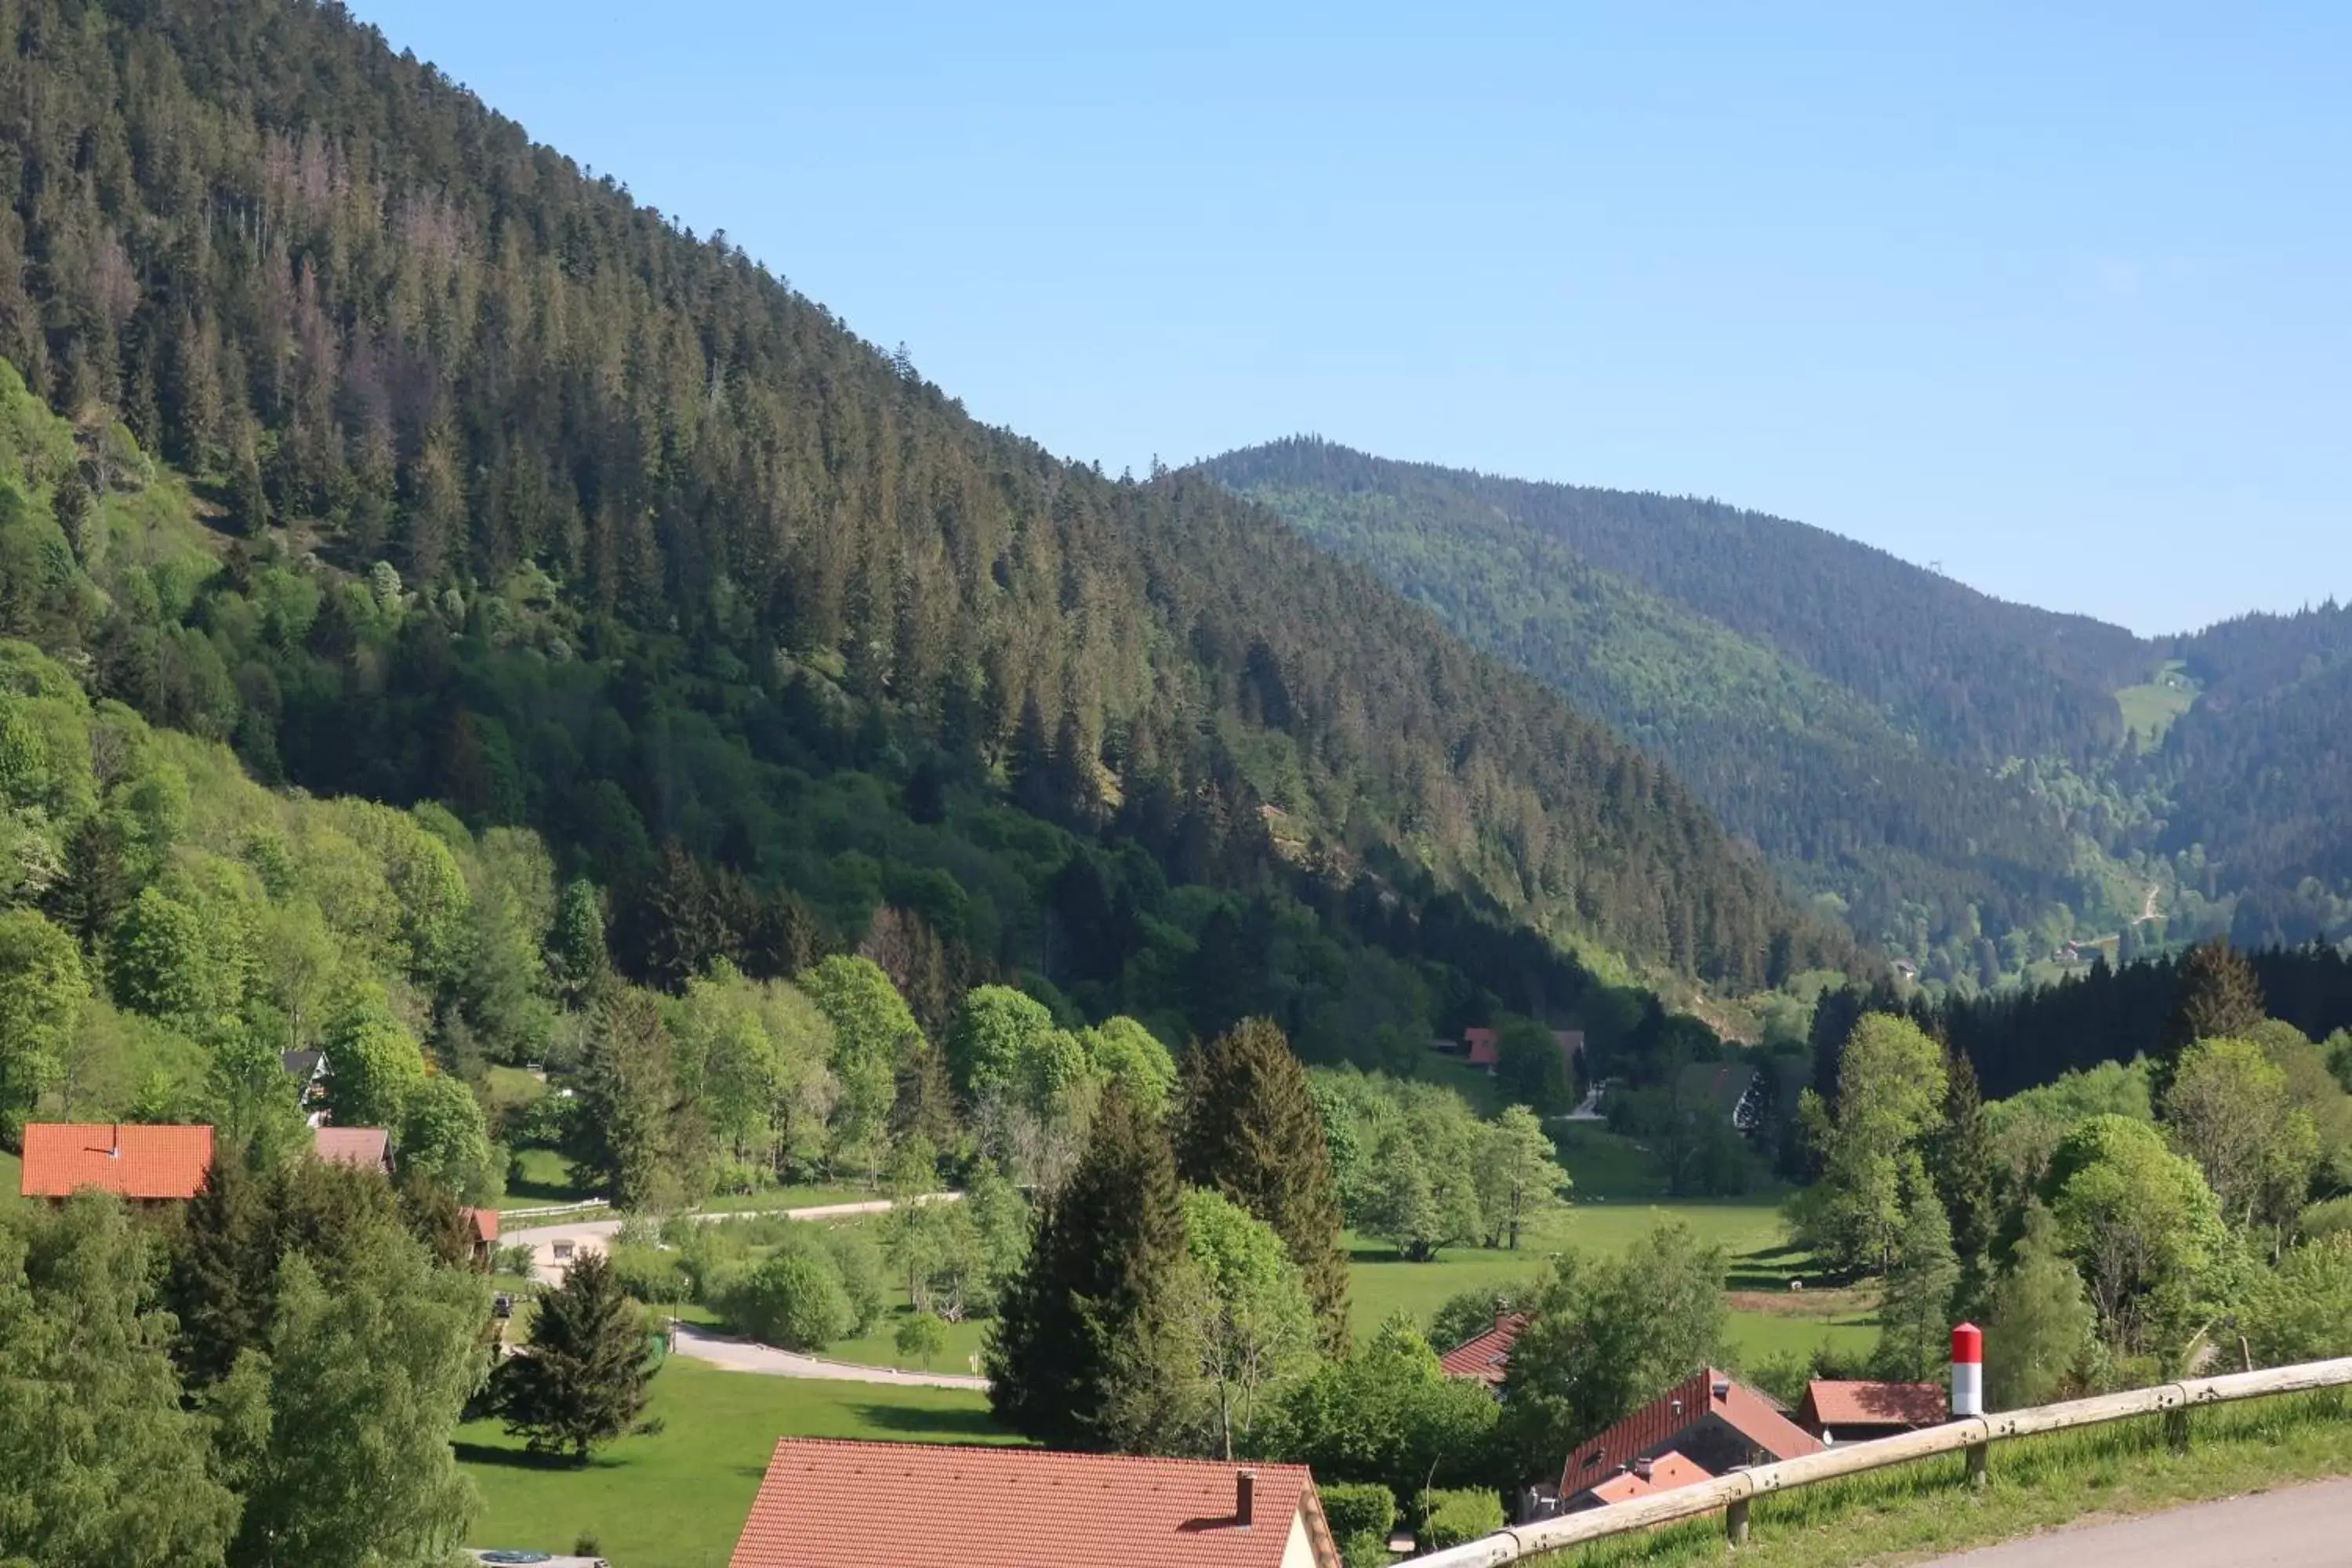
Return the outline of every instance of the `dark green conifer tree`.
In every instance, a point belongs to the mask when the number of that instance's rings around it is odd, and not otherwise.
[[[1191,1055],[1187,1061],[1180,1165],[1187,1183],[1221,1192],[1271,1226],[1301,1271],[1330,1354],[1343,1353],[1348,1343],[1348,1265],[1341,1239],[1341,1217],[1324,1127],[1302,1066],[1275,1023],[1251,1017]]]
[[[986,1353],[992,1410],[1007,1427],[1050,1447],[1091,1451],[1163,1452],[1182,1447],[1192,1428],[1198,1357],[1181,1311],[1180,1286],[1186,1262],[1186,1231],[1173,1154],[1164,1127],[1114,1088],[1097,1115],[1086,1152],[1066,1184],[1045,1204],[1026,1267],[1006,1289]]]
[[[179,1326],[172,1349],[184,1382],[192,1389],[208,1388],[228,1375],[241,1349],[263,1342],[273,1307],[277,1258],[264,1184],[248,1170],[239,1151],[221,1151],[207,1174],[205,1184],[188,1205],[173,1245],[164,1295]]]
[[[2261,983],[2252,965],[2227,937],[2218,937],[2191,949],[2181,960],[2177,978],[2175,1007],[2167,1024],[2163,1043],[2166,1063],[2175,1062],[2188,1046],[2200,1039],[2245,1037],[2266,1018],[2266,1002]]]
[[[1995,1156],[1984,1114],[1979,1082],[1972,1062],[1965,1053],[1948,1048],[1946,1055],[1947,1086],[1943,1123],[1928,1143],[1927,1159],[1937,1194],[1948,1216],[1953,1242],[1972,1276],[1990,1239],[1995,1219],[1993,1188]]]
[[[530,1353],[507,1359],[498,1372],[492,1403],[511,1434],[524,1436],[532,1453],[562,1454],[583,1465],[595,1446],[637,1428],[647,1398],[650,1351],[648,1329],[641,1309],[625,1294],[607,1258],[592,1252],[573,1261],[561,1287],[541,1299],[533,1320]]]

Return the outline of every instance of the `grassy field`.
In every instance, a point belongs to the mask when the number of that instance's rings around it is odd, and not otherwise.
[[[2161,741],[2172,724],[2193,706],[2199,697],[2199,684],[2188,675],[2183,661],[2168,661],[2152,681],[2121,689],[2116,695],[2127,731],[2141,733],[2149,744]]]
[[[928,1363],[900,1354],[894,1342],[895,1331],[908,1314],[904,1305],[893,1309],[870,1333],[856,1339],[837,1341],[820,1352],[827,1359],[860,1364],[897,1367],[901,1369],[959,1374],[972,1373],[985,1337],[987,1323],[975,1320],[942,1324],[946,1347]]]
[[[472,1544],[562,1552],[588,1533],[617,1568],[724,1568],[775,1441],[781,1436],[856,1437],[936,1443],[1009,1442],[989,1419],[984,1396],[954,1391],[784,1379],[723,1372],[674,1358],[656,1375],[650,1415],[665,1423],[656,1435],[624,1438],[603,1450],[586,1468],[536,1464],[493,1423],[471,1423],[458,1433],[457,1456],[484,1500]]]
[[[1990,1453],[1990,1485],[1980,1495],[1966,1489],[1961,1458],[1952,1456],[1799,1491],[1765,1495],[1752,1502],[1750,1543],[1737,1553],[1742,1568],[1889,1568],[2080,1522],[2158,1511],[2181,1504],[2279,1489],[2294,1481],[2352,1473],[2352,1410],[2338,1394],[2256,1402],[2193,1415],[2189,1451],[2176,1454],[2166,1442],[2160,1419],[1995,1445]],[[1727,1556],[1719,1516],[1535,1561],[1550,1568],[1718,1568]]]

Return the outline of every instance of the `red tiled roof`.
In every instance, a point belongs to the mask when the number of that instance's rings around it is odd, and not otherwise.
[[[1947,1393],[1939,1384],[1815,1380],[1810,1383],[1799,1413],[1800,1423],[1811,1431],[1853,1426],[1914,1427],[1938,1425],[1948,1418]]]
[[[135,1199],[188,1199],[201,1190],[212,1161],[214,1136],[210,1126],[160,1126],[131,1124],[29,1124],[25,1127],[20,1192],[26,1196],[63,1197],[88,1186]]]
[[[1494,1067],[1498,1061],[1499,1031],[1489,1028],[1466,1028],[1464,1036],[1468,1050],[1468,1065]]]
[[[787,1438],[779,1442],[731,1559],[731,1568],[1279,1568],[1295,1521],[1304,1513],[1318,1568],[1339,1568],[1307,1468],[1066,1453],[1042,1450]],[[1255,1470],[1254,1523],[1246,1529],[1235,1523],[1237,1470]]]
[[[1693,1485],[1712,1479],[1711,1473],[1678,1452],[1669,1450],[1646,1462],[1649,1473],[1646,1478],[1636,1469],[1622,1471],[1588,1489],[1590,1495],[1604,1505]]]
[[[317,1156],[324,1161],[362,1168],[388,1170],[390,1166],[389,1132],[382,1128],[321,1126],[314,1130],[314,1147]]]
[[[471,1208],[467,1211],[478,1239],[486,1243],[498,1241],[500,1234],[500,1211],[494,1208]]]
[[[1505,1382],[1511,1348],[1527,1322],[1526,1313],[1514,1313],[1499,1317],[1492,1327],[1441,1355],[1441,1366],[1447,1375],[1481,1381],[1494,1386]]]
[[[1563,1497],[1570,1496],[1637,1458],[1661,1453],[1712,1415],[1777,1460],[1820,1451],[1821,1441],[1793,1424],[1768,1400],[1711,1367],[1696,1373],[1579,1447],[1568,1458],[1559,1489]],[[1719,1399],[1714,1392],[1718,1385],[1726,1390]]]

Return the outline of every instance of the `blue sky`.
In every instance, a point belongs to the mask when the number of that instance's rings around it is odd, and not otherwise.
[[[919,365],[982,417],[1117,471],[1308,430],[1376,452],[1546,479],[1717,496],[1867,540],[1995,593],[2160,632],[2352,591],[2352,6],[1274,5],[760,5],[742,0],[354,0],[359,13],[547,140],[697,230],[728,235],[877,342],[907,343]]]

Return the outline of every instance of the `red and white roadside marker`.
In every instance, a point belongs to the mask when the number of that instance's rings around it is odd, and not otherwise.
[[[1983,1415],[1982,1332],[1972,1323],[1963,1323],[1953,1328],[1951,1344],[1950,1414],[1954,1419]]]

